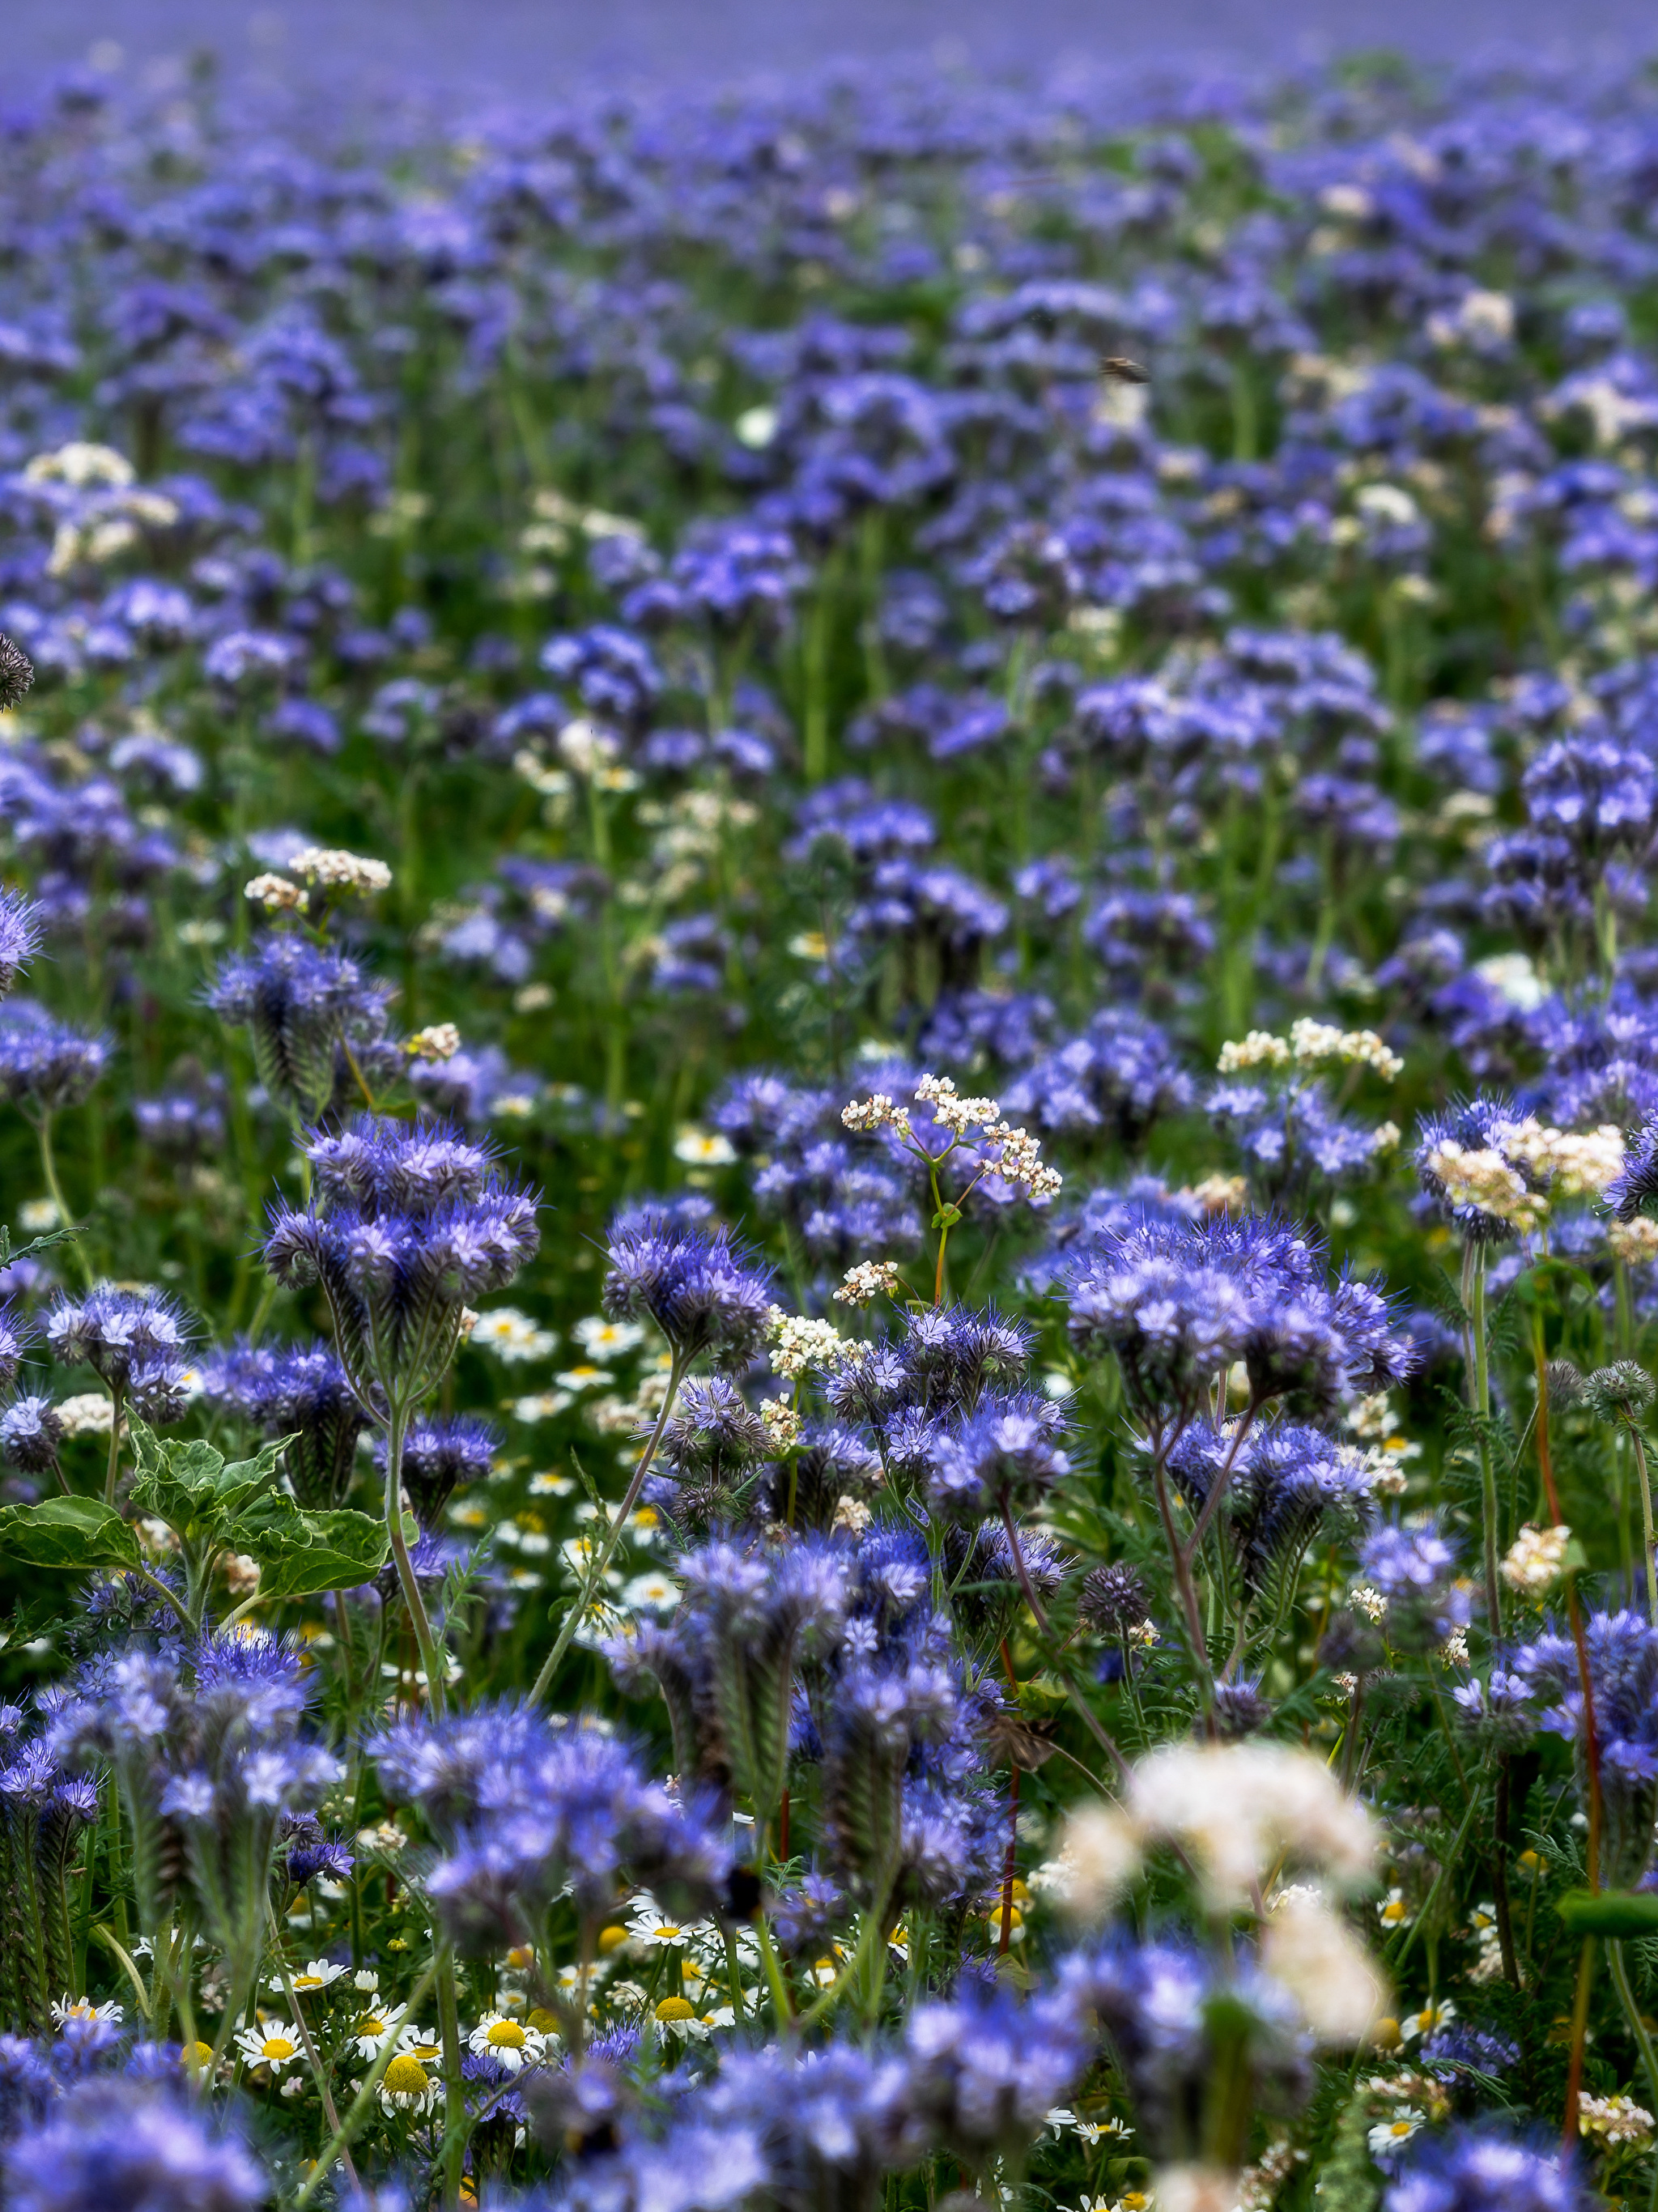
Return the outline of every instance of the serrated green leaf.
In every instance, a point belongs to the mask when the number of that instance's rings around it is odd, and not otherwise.
[[[367,1582],[384,1564],[390,1547],[385,1523],[348,1508],[305,1513],[283,1496],[259,1499],[253,1511],[228,1526],[225,1542],[254,1559],[261,1569],[260,1595],[276,1598],[306,1596]]]
[[[101,1566],[137,1567],[140,1562],[135,1532],[116,1510],[100,1499],[73,1496],[49,1498],[32,1506],[15,1505],[0,1509],[0,1560],[42,1567],[79,1571]]]
[[[230,1522],[276,1481],[279,1458],[288,1439],[268,1442],[252,1460],[227,1464],[222,1455],[203,1440],[176,1441],[161,1438],[135,1416],[130,1425],[138,1470],[131,1486],[131,1499],[140,1510],[160,1517],[185,1540],[225,1545]]]

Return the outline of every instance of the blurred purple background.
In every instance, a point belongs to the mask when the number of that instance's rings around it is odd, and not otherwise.
[[[3,0],[7,76],[14,83],[95,54],[98,66],[120,73],[210,46],[232,74],[303,87],[325,80],[364,92],[400,82],[538,100],[599,79],[632,86],[793,76],[835,58],[926,57],[988,70],[1142,65],[1161,58],[1257,68],[1315,60],[1350,49],[1386,44],[1430,58],[1461,58],[1499,51],[1570,63],[1606,62],[1654,43],[1658,19],[1640,0],[1157,0],[1136,6],[1127,0],[271,0],[253,8],[223,0]]]

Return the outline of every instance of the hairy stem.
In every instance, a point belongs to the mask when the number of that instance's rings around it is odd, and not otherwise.
[[[546,1695],[585,1613],[592,1593],[599,1587],[628,1520],[634,1510],[671,1416],[688,1363],[676,1353],[661,1410],[620,1505],[610,1524],[604,1544],[584,1578],[578,1596],[569,1607],[552,1649],[537,1675],[530,1692],[533,1704]]]

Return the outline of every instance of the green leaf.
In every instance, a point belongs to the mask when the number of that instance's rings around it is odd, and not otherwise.
[[[366,1583],[386,1563],[390,1541],[384,1522],[348,1508],[306,1513],[282,1495],[261,1499],[252,1512],[228,1527],[224,1540],[230,1547],[255,1559],[261,1569],[260,1595],[276,1598],[304,1596]]]
[[[134,1530],[113,1508],[95,1498],[73,1496],[50,1498],[33,1506],[15,1505],[0,1509],[0,1560],[76,1571],[105,1565],[134,1569],[141,1563]]]
[[[81,1233],[81,1224],[64,1225],[36,1236],[21,1247],[13,1249],[9,1225],[0,1223],[0,1268],[29,1258],[76,1237]]]
[[[1658,1933],[1658,1894],[1610,1891],[1592,1893],[1585,1890],[1575,1890],[1563,1894],[1557,1905],[1560,1918],[1570,1932],[1582,1936],[1600,1936],[1615,1939],[1645,1936]]]
[[[161,1438],[135,1416],[130,1426],[138,1468],[130,1494],[139,1510],[159,1516],[185,1540],[223,1545],[228,1541],[228,1523],[276,1480],[277,1464],[288,1438],[265,1443],[253,1460],[227,1464],[222,1455],[202,1439],[182,1442]]]

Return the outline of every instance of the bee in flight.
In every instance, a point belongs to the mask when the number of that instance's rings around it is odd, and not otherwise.
[[[1114,356],[1103,358],[1101,364],[1102,373],[1108,380],[1129,385],[1144,386],[1150,382],[1149,373],[1142,365],[1126,356]]]

